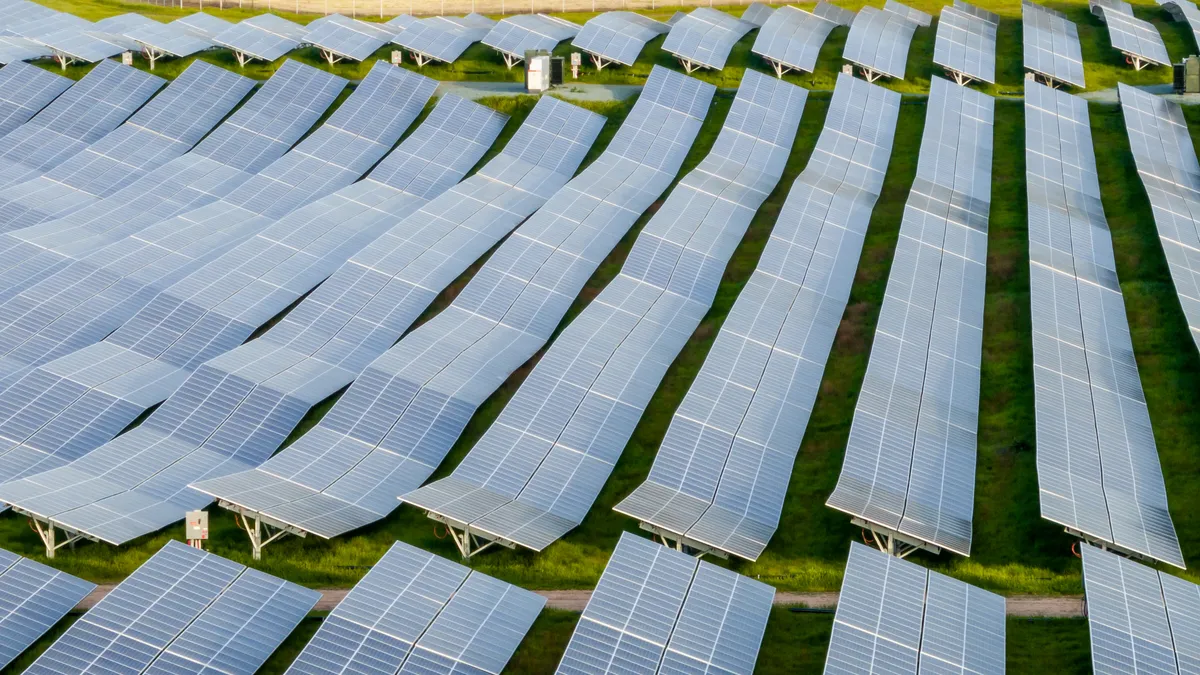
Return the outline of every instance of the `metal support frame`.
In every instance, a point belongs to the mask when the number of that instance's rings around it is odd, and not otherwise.
[[[893,530],[854,516],[851,523],[870,532],[877,548],[883,552],[903,559],[917,550],[924,550],[934,554],[940,554],[941,548],[933,544],[903,535]]]
[[[680,534],[669,531],[649,523],[639,522],[640,528],[651,533],[666,547],[699,558],[708,555],[723,559],[728,559],[728,553],[719,549],[691,540]]]
[[[222,501],[217,502],[220,507],[233,511],[238,515],[238,523],[246,533],[251,543],[253,560],[261,560],[262,549],[271,543],[289,534],[303,538],[307,536],[306,531],[264,516],[260,513],[253,511],[249,511],[237,505]]]
[[[65,71],[67,67],[76,63],[80,60],[66,53],[55,50],[53,53],[54,60],[59,63],[61,69]]]
[[[502,52],[500,52],[505,62],[508,69],[510,70],[516,65],[522,62],[525,58]]]
[[[1159,561],[1142,553],[1127,549],[1111,542],[1105,541],[1069,527],[1064,527],[1064,531],[1070,535],[1079,538],[1084,544],[1094,546],[1102,550],[1119,555],[1123,557],[1147,563],[1153,565],[1157,564]]]
[[[247,62],[256,58],[246,53],[239,50],[232,50],[236,60],[238,61],[240,67],[244,68]]]
[[[468,524],[452,520],[432,512],[425,512],[429,518],[446,526],[448,534],[453,540],[463,559],[467,560],[495,545],[503,546],[514,550],[515,545],[504,540],[494,539],[480,533],[473,532]]]
[[[1026,73],[1033,76],[1033,80],[1053,89],[1058,89],[1063,87],[1064,83],[1059,81],[1052,77],[1043,73],[1036,71],[1030,70]]]
[[[875,70],[864,66],[859,66],[860,70],[867,81],[872,83],[884,76],[884,73]]]
[[[590,59],[598,70],[603,70],[604,67],[616,62],[595,54],[589,53]]]
[[[945,70],[948,75],[953,78],[956,83],[961,86],[965,86],[968,85],[976,79],[971,76],[956,70],[947,67]]]
[[[66,545],[73,549],[75,542],[85,538],[81,533],[63,530],[66,539],[60,543],[56,543],[56,526],[52,523],[30,515],[30,521],[34,529],[42,540],[45,546],[47,558],[54,558],[56,550]]]
[[[149,45],[143,45],[142,53],[148,62],[150,70],[153,71],[158,59],[169,55],[165,52],[157,49]]]
[[[777,77],[781,78],[785,74],[791,72],[795,69],[780,62],[772,59],[764,58],[773,69]]]
[[[1146,60],[1136,55],[1125,53],[1127,63],[1129,63],[1136,71],[1140,71],[1151,66],[1161,65],[1155,62]]]
[[[332,66],[346,58],[330,50],[322,47],[320,50],[321,55],[327,62],[327,63]]]
[[[419,68],[423,67],[434,60],[432,57],[427,56],[415,51],[410,51],[410,57]]]
[[[682,57],[677,57],[687,73],[691,73],[697,70],[708,67],[704,65]]]

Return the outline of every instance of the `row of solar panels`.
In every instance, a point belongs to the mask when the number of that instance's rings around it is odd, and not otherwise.
[[[632,65],[648,40],[667,34],[663,49],[679,58],[689,73],[696,68],[722,69],[734,44],[751,30],[762,28],[752,50],[774,66],[778,75],[793,69],[812,72],[820,47],[831,30],[839,25],[851,27],[844,58],[862,67],[870,79],[884,75],[903,79],[909,44],[915,27],[930,25],[931,17],[891,0],[881,10],[870,8],[856,14],[821,1],[811,13],[788,6],[779,11],[755,2],[739,18],[710,8],[698,8],[666,24],[632,12],[606,12],[581,25],[544,14],[513,15],[498,23],[474,13],[465,17],[436,17],[420,20],[403,14],[385,23],[365,22],[333,14],[303,26],[266,13],[234,25],[201,12],[164,25],[131,13],[92,24],[22,0],[3,0],[8,16],[0,18],[0,39],[17,42],[0,42],[0,64],[55,55],[63,62],[95,62],[130,49],[143,51],[152,64],[160,57],[183,57],[214,47],[230,48],[242,65],[250,59],[274,60],[305,44],[317,47],[330,64],[343,60],[362,61],[389,42],[408,50],[417,64],[454,61],[472,44],[479,41],[499,52],[511,69],[530,50],[550,50],[565,39],[591,56],[598,69],[612,63]],[[974,78],[994,83],[995,35],[999,17],[959,1],[944,10],[938,31],[934,61],[956,74],[960,83]],[[46,34],[46,17],[54,18],[55,33]],[[73,28],[59,30],[65,22]]]
[[[1068,84],[1081,88],[1086,87],[1082,54],[1077,26],[1062,13],[1027,0],[1022,0],[1024,68],[1050,86]],[[1152,23],[1134,16],[1132,6],[1122,0],[1089,0],[1089,8],[1107,27],[1112,48],[1124,54],[1128,63],[1138,70],[1154,65],[1169,66],[1170,60],[1162,37]],[[1200,8],[1188,0],[1157,0],[1174,21],[1187,21],[1192,30],[1196,43],[1200,47]]]

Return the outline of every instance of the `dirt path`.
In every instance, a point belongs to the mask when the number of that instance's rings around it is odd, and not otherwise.
[[[1083,596],[1041,596],[1020,595],[1007,598],[1007,612],[1009,616],[1028,617],[1076,618],[1084,616]],[[778,592],[775,597],[775,605],[803,606],[818,609],[833,609],[837,602],[838,593],[830,592],[796,593]],[[582,612],[592,592],[584,590],[537,591],[548,599],[547,607],[569,611]],[[322,596],[313,611],[330,612],[348,594],[346,588],[321,590]],[[82,611],[90,608],[116,586],[111,584],[99,586],[75,608]]]

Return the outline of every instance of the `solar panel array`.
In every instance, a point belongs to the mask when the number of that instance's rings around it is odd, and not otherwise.
[[[53,52],[55,57],[64,67],[74,62],[95,63],[124,52],[140,49],[140,44],[126,36],[126,32],[142,27],[152,27],[160,24],[140,15],[131,13],[107,18],[87,27],[77,28],[70,28],[40,36],[38,41],[48,46]]]
[[[589,277],[641,214],[669,186],[696,135],[715,88],[660,67],[654,68],[640,97],[604,153],[510,236],[447,309],[415,330],[370,365],[316,427],[256,469],[196,486],[232,508],[328,538],[376,521],[397,507],[396,495],[418,488],[442,461],[480,404],[511,374],[543,346]]]
[[[1191,28],[1195,44],[1200,47],[1200,9],[1194,3],[1187,0],[1157,0],[1159,5],[1169,14],[1174,21],[1186,21]]]
[[[458,59],[467,48],[483,39],[497,23],[479,14],[472,13],[464,17],[445,17],[439,16],[413,21],[393,38],[392,42],[409,50],[420,67],[431,60],[446,63],[452,63]]]
[[[34,178],[80,152],[118,126],[147,101],[165,83],[162,79],[123,65],[107,61],[100,64],[24,124],[0,138],[0,189]]]
[[[115,192],[185,153],[224,118],[254,87],[253,81],[219,67],[196,61],[168,86],[120,126],[39,177],[0,190],[0,231],[12,231],[64,216]]]
[[[1091,546],[1085,546],[1082,550],[1084,583],[1090,632],[1093,672],[1099,675],[1134,673],[1143,674],[1184,675],[1195,672],[1200,659],[1197,638],[1200,633],[1200,586]]]
[[[0,138],[26,122],[53,101],[73,84],[72,80],[59,76],[37,67],[18,62],[0,70]]]
[[[1086,86],[1081,47],[1076,25],[1059,12],[1026,0],[1022,0],[1024,68],[1052,82],[1063,82],[1082,88]]]
[[[1132,346],[1108,226],[1104,216],[1085,100],[1027,81],[1025,104],[1032,316],[1038,473],[1042,516],[1088,538],[1180,567],[1185,564],[1168,508],[1164,482]]]
[[[344,673],[448,673],[499,674],[547,601],[541,596],[397,541],[336,607],[288,669],[290,675],[320,675]]]
[[[357,179],[381,158],[421,111],[436,87],[436,82],[379,61],[351,98],[324,124],[295,149],[220,200],[143,230],[138,236],[118,241],[52,276],[0,302],[0,373],[7,375],[96,342],[133,315],[158,292],[241,241],[260,232],[277,219]],[[41,308],[36,317],[26,314],[31,307]]]
[[[896,675],[924,673],[974,673],[980,675],[1002,675],[1005,671],[1005,598],[858,543],[852,542],[838,603],[824,670],[827,675]]]
[[[386,24],[370,23],[353,19],[337,14],[328,16],[320,25],[310,30],[304,40],[320,49],[327,60],[331,63],[344,59],[355,61],[364,61],[395,37],[397,30]]]
[[[685,176],[641,232],[618,275],[560,334],[503,411],[451,476],[404,495],[401,499],[480,538],[541,550],[581,522],[611,472],[663,375],[709,308],[727,262],[758,207],[776,185],[786,163],[807,94],[805,89],[747,70],[714,147],[698,167]]]
[[[253,332],[323,280],[354,253],[453,184],[480,159],[504,124],[503,115],[448,94],[419,128],[375,168],[366,179],[292,212],[244,243],[161,292],[130,320],[100,341],[24,374],[0,394],[0,436],[8,442],[0,448],[0,482],[61,466],[117,434],[153,405],[167,398],[198,365],[245,342]]]
[[[1000,17],[957,0],[955,7],[944,7],[939,19],[932,62],[942,66],[953,75],[959,84],[968,84],[972,79],[995,84],[996,40]]]
[[[49,630],[95,588],[96,585],[4,550],[0,548],[0,669],[5,667]]]
[[[843,52],[843,58],[863,68],[869,82],[884,76],[904,79],[908,53],[912,37],[918,27],[929,25],[932,19],[927,15],[890,0],[887,1],[883,10],[868,6],[859,10],[852,23]]]
[[[688,72],[698,68],[722,69],[734,45],[749,32],[757,28],[755,24],[736,18],[724,12],[707,7],[699,7],[689,13],[672,26],[662,46],[663,51],[675,55],[682,63]]]
[[[1152,23],[1135,17],[1131,6],[1122,0],[1089,0],[1089,9],[1107,25],[1112,47],[1125,54],[1135,68],[1140,70],[1148,65],[1164,65],[1169,66],[1171,62],[1161,36]]]
[[[752,24],[756,27],[761,28],[773,13],[774,9],[768,5],[757,2],[753,2],[744,10],[741,16],[741,20]]]
[[[623,533],[580,618],[556,672],[562,675],[610,673],[681,673],[686,672],[752,674],[775,592],[772,587],[628,533]]]
[[[274,61],[296,48],[305,40],[309,29],[271,14],[262,14],[242,21],[231,26],[212,38],[215,43],[230,48],[235,54],[241,64],[252,59]]]
[[[153,69],[155,61],[163,56],[183,57],[215,47],[214,37],[231,26],[228,22],[202,12],[198,12],[166,24],[155,23],[135,27],[125,32],[125,36],[140,44]]]
[[[581,26],[566,20],[543,14],[518,14],[503,19],[484,36],[482,43],[496,50],[504,57],[506,65],[510,68],[524,59],[527,50],[553,50],[560,42],[573,38],[580,30]]]
[[[317,602],[321,594],[172,540],[83,615],[25,671],[31,675],[95,672],[141,672],[149,674],[220,673],[227,675],[252,675]]]
[[[617,63],[627,66],[632,66],[647,42],[670,31],[671,27],[666,24],[633,12],[615,11],[600,14],[586,22],[572,41],[573,46],[591,55],[593,62],[599,69],[610,63]]]
[[[900,103],[900,95],[841,73],[821,135],[809,163],[793,185],[755,271],[727,317],[697,377],[671,421],[646,482],[614,508],[640,520],[645,528],[697,548],[757,560],[777,526],[793,463],[816,398],[826,361],[848,299],[871,213],[880,192],[890,155]]]
[[[22,61],[33,60],[52,56],[53,52],[48,46],[34,39],[0,35],[0,65],[9,65],[18,63]]]
[[[121,543],[179,520],[185,511],[207,505],[212,499],[189,488],[187,484],[254,468],[273,453],[310,408],[348,384],[372,360],[394,343],[439,291],[569,179],[603,124],[603,117],[555,99],[544,98],[503,152],[471,179],[440,196],[367,246],[263,336],[199,366],[166,402],[136,428],[69,465],[5,485],[0,491],[23,511],[68,530],[105,542]],[[336,124],[363,87],[327,123]],[[363,99],[363,110],[378,110],[376,103]],[[418,249],[405,245],[411,237],[425,244]]]
[[[812,13],[788,5],[780,6],[763,24],[750,51],[769,61],[779,77],[791,70],[813,72],[822,45],[832,30],[840,25],[849,26],[855,14],[821,1]]]
[[[1196,345],[1200,348],[1200,264],[1194,261],[1194,251],[1200,247],[1200,167],[1182,110],[1178,103],[1120,84],[1119,93],[1131,147],[1139,174],[1150,200],[1160,242],[1164,250],[1179,301]]]
[[[988,222],[990,207],[994,101],[988,95],[933,77],[925,127],[915,181],[907,201],[864,381],[858,399],[838,483],[826,504],[883,528],[968,556],[971,542]]]
[[[54,221],[0,235],[0,296],[7,297],[31,286],[70,263],[151,226],[220,199],[249,181],[251,177],[283,155],[318,119],[346,85],[342,79],[294,61],[287,61],[251,98],[188,153],[147,174],[116,193]]]

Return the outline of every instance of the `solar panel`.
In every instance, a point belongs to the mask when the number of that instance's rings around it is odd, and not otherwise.
[[[971,672],[983,675],[1005,673],[1005,598],[870,548],[852,541],[823,672],[831,675]]]
[[[4,550],[0,548],[0,668],[4,668],[49,630],[95,588],[93,584]]]
[[[196,12],[172,21],[171,25],[179,26],[190,32],[210,39],[228,28],[231,24],[227,21],[203,12]]]
[[[72,81],[40,68],[17,62],[0,69],[0,138],[23,124],[48,105],[71,86]]]
[[[0,65],[6,65],[53,56],[53,51],[44,44],[33,39],[17,37],[6,37],[0,36]]]
[[[810,72],[814,70],[820,49],[830,32],[839,25],[848,25],[854,14],[820,1],[814,14],[797,8],[785,5],[776,10],[761,27],[751,51],[769,62],[779,77],[792,70]],[[846,23],[840,23],[844,19],[848,19]]]
[[[943,66],[958,84],[966,85],[974,79],[995,84],[995,53],[998,24],[956,7],[944,7],[941,13],[936,36],[933,59],[934,63]]]
[[[895,538],[906,545],[944,548],[969,556],[971,538],[988,221],[991,188],[993,101],[989,96],[934,77],[916,177],[907,203],[863,385],[858,398],[839,481],[826,504],[850,514],[882,538]]]
[[[272,14],[263,14],[239,22],[220,32],[212,38],[214,43],[227,47],[232,50],[240,65],[244,66],[247,61],[257,59],[270,62],[279,58],[296,48],[304,41],[309,31],[304,26],[288,21]]]
[[[753,2],[742,13],[741,20],[752,24],[757,27],[761,28],[773,13],[774,9],[768,5],[757,2]]]
[[[27,122],[0,138],[0,189],[31,179],[53,168],[84,149],[121,124],[154,94],[165,83],[162,79],[117,63],[105,61],[64,92]]]
[[[1179,22],[1186,21],[1191,28],[1195,44],[1200,47],[1200,8],[1188,0],[1157,0],[1159,5],[1171,16],[1172,20]]]
[[[562,675],[629,672],[660,673],[695,672],[752,673],[774,595],[774,588],[631,534],[623,533],[581,616],[556,672]]]
[[[254,86],[254,82],[224,69],[197,61],[124,123],[97,141],[38,177],[0,190],[0,231],[12,231],[64,216],[117,191],[186,152],[225,117]]]
[[[82,616],[25,671],[31,675],[77,672],[220,673],[231,675],[252,675],[316,603],[320,593],[262,573],[172,540]]]
[[[150,61],[152,70],[158,58],[165,56],[176,57],[184,57],[215,46],[211,40],[194,33],[175,23],[137,27],[127,32],[127,37],[139,43]]]
[[[964,12],[974,17],[992,24],[1000,24],[1000,17],[998,14],[982,9],[961,0],[954,0],[953,7],[960,12]]]
[[[509,69],[523,60],[527,51],[534,50],[552,50],[561,42],[572,38],[582,29],[579,25],[563,19],[543,14],[517,14],[503,19],[482,38],[482,43],[494,49],[500,53]]]
[[[87,450],[76,438],[85,435],[92,446],[115,436],[138,416],[168,396],[200,364],[243,343],[255,331],[327,277],[352,254],[450,186],[478,161],[503,126],[503,117],[483,107],[448,94],[421,125],[365,179],[287,215],[240,246],[191,273],[153,298],[144,308],[102,340],[24,374],[0,394],[0,434],[7,442],[0,454],[0,482],[62,465]]]
[[[806,96],[806,90],[748,70],[712,152],[680,182],[641,232],[619,274],[557,338],[504,410],[451,476],[401,496],[404,501],[427,511],[431,517],[466,531],[466,537],[542,550],[581,522],[618,459],[661,378],[711,304],[727,260],[759,206],[778,181],[790,150]],[[472,555],[472,547],[459,542],[464,556]]]
[[[396,542],[334,609],[286,672],[297,675],[319,675],[350,672],[407,673],[500,673],[546,602],[541,596],[458,565],[401,542]]]
[[[604,153],[509,236],[448,308],[429,320],[369,365],[316,427],[256,469],[195,486],[231,509],[329,538],[383,518],[397,506],[396,495],[418,488],[445,457],[477,407],[545,343],[589,277],[644,210],[670,185],[695,137],[714,91],[711,86],[656,66],[638,100]]]
[[[908,52],[912,37],[918,27],[930,25],[931,17],[892,0],[888,0],[883,10],[868,6],[860,9],[853,20],[843,53],[843,58],[861,67],[868,81],[873,81],[883,76],[904,79]]]
[[[1067,83],[1082,88],[1086,85],[1081,48],[1076,25],[1060,13],[1033,3],[1028,0],[1022,0],[1024,67],[1051,85],[1057,82]]]
[[[1134,16],[1130,5],[1122,0],[1089,0],[1089,8],[1108,28],[1111,43],[1113,48],[1125,54],[1129,63],[1137,70],[1154,65],[1170,65],[1170,60],[1160,34],[1150,22],[1139,19]]]
[[[406,30],[419,20],[415,16],[405,14],[396,16],[386,22],[386,25],[392,26],[402,31]],[[476,17],[480,15],[472,15]]]
[[[1179,105],[1164,98],[1150,95],[1130,87],[1120,86],[1119,93],[1131,147],[1139,175],[1149,197],[1160,242],[1163,247],[1180,304],[1194,340],[1200,349],[1200,295],[1196,281],[1200,268],[1193,260],[1192,252],[1200,242],[1200,168],[1183,113]]]
[[[396,36],[396,30],[387,28],[387,24],[369,23],[345,17],[339,14],[328,15],[326,21],[319,26],[311,29],[304,40],[321,50],[322,55],[331,65],[342,60],[363,61]]]
[[[1184,563],[1167,504],[1167,496],[1132,346],[1108,228],[1101,203],[1086,102],[1036,83],[1026,83],[1027,169],[1038,473],[1042,516],[1085,538],[1181,567]]]
[[[647,481],[614,508],[641,521],[644,528],[698,550],[757,559],[777,526],[793,463],[820,385],[823,369],[848,299],[872,209],[882,187],[900,104],[899,95],[841,73],[825,123],[809,164],[792,186],[756,270],[735,303],[686,397],[672,418]]]
[[[433,17],[413,21],[391,40],[396,44],[409,50],[418,67],[432,61],[452,63],[458,59],[467,48],[483,39],[497,23],[484,16],[472,13],[464,17]]]
[[[615,11],[602,13],[590,19],[573,39],[572,46],[590,54],[594,64],[598,70],[611,63],[617,63],[627,66],[632,66],[646,43],[658,36],[666,33],[671,29],[668,25],[633,12]]]
[[[1098,675],[1113,673],[1179,673],[1160,575],[1157,571],[1091,546],[1083,546],[1083,572],[1092,648],[1093,671]]]
[[[749,32],[757,28],[755,24],[736,18],[724,12],[707,7],[701,7],[695,9],[673,25],[662,46],[663,51],[675,55],[681,62],[687,72],[702,68],[720,70],[724,68],[727,59],[734,45]]]
[[[434,200],[363,249],[263,336],[199,366],[167,401],[136,428],[66,466],[5,485],[24,510],[68,531],[109,543],[119,543],[170,524],[187,510],[207,505],[212,499],[189,488],[187,484],[251,469],[271,455],[310,408],[351,382],[361,369],[395,342],[439,291],[544,201],[578,166],[603,124],[603,117],[552,98],[542,99],[504,151],[469,181]],[[360,87],[326,125],[369,123],[358,116],[359,109],[381,115],[379,103]],[[415,235],[428,244],[417,251],[399,246]],[[419,77],[382,63],[377,68]],[[122,470],[132,462],[139,468],[134,473]],[[453,236],[439,237],[424,225]],[[321,138],[318,130],[305,143]]]

